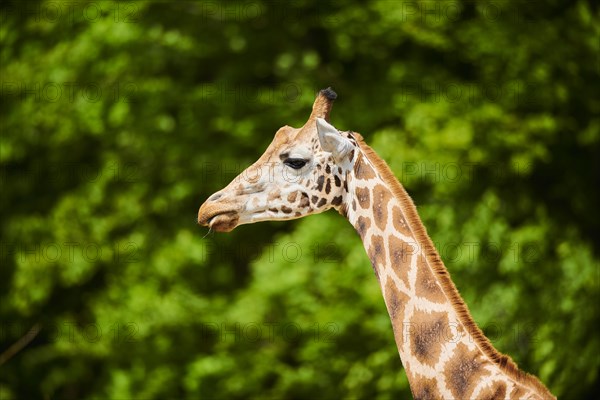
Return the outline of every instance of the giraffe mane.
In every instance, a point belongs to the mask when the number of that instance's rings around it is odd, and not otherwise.
[[[351,132],[361,150],[382,178],[385,184],[391,189],[392,193],[399,201],[402,210],[418,243],[424,250],[426,261],[441,284],[444,293],[450,301],[457,314],[459,320],[464,326],[474,339],[476,345],[483,353],[487,357],[503,371],[518,383],[530,386],[542,393],[546,394],[550,398],[555,398],[538,378],[520,370],[515,362],[507,355],[500,353],[492,344],[475,322],[459,292],[452,280],[449,272],[442,261],[417,212],[416,206],[411,198],[395,176],[385,161],[367,144],[359,133]]]

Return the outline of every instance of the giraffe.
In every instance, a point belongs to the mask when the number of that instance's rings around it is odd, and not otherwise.
[[[556,398],[537,378],[520,370],[509,357],[498,352],[475,323],[426,231],[412,200],[386,164],[364,141],[360,134],[350,131],[340,132],[328,122],[331,108],[337,95],[330,87],[318,93],[309,119],[302,128],[281,127],[263,155],[223,189],[211,195],[199,209],[197,222],[215,231],[228,232],[239,225],[268,220],[288,220],[322,212],[332,208],[348,219],[360,236],[380,286],[391,322],[397,347],[414,399],[442,398],[447,399],[545,399]]]

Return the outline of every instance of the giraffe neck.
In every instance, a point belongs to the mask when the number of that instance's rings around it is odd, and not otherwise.
[[[353,173],[347,173],[348,194],[342,210],[361,238],[380,285],[391,321],[398,350],[415,398],[545,398],[554,398],[538,379],[520,371],[510,358],[497,352],[472,319],[467,308],[451,280],[420,220],[413,202],[386,165],[358,136],[359,152],[355,156]]]

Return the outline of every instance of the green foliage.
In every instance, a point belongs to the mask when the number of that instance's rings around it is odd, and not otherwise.
[[[301,125],[308,115],[316,90],[331,85],[339,94],[331,119],[339,129],[360,131],[389,164],[415,200],[425,224],[472,313],[499,350],[511,355],[523,369],[537,375],[561,398],[585,398],[597,393],[599,382],[599,226],[598,155],[600,151],[599,55],[600,23],[597,6],[583,0],[542,2],[382,1],[369,2],[152,2],[26,1],[3,5],[0,28],[1,92],[0,144],[1,182],[0,359],[13,355],[0,366],[0,399],[43,398],[406,398],[410,396],[378,285],[357,235],[345,220],[333,212],[290,223],[265,223],[240,227],[229,234],[208,234],[196,226],[195,214],[200,204],[258,157],[281,125]],[[10,346],[32,339],[20,352]],[[37,323],[41,328],[36,336],[27,332]]]

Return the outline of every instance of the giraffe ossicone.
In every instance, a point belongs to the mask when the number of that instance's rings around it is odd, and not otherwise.
[[[509,357],[498,352],[476,325],[425,229],[409,196],[386,164],[364,141],[360,134],[349,131],[339,131],[328,121],[333,102],[338,95],[328,87],[318,93],[309,120],[301,128],[281,127],[263,155],[223,189],[209,197],[198,212],[198,223],[220,232],[230,231],[239,225],[268,220],[289,220],[323,212],[333,207],[350,222],[359,234],[380,285],[392,326],[397,347],[414,397],[418,399],[438,398],[545,399],[555,398],[536,377],[521,371]]]

